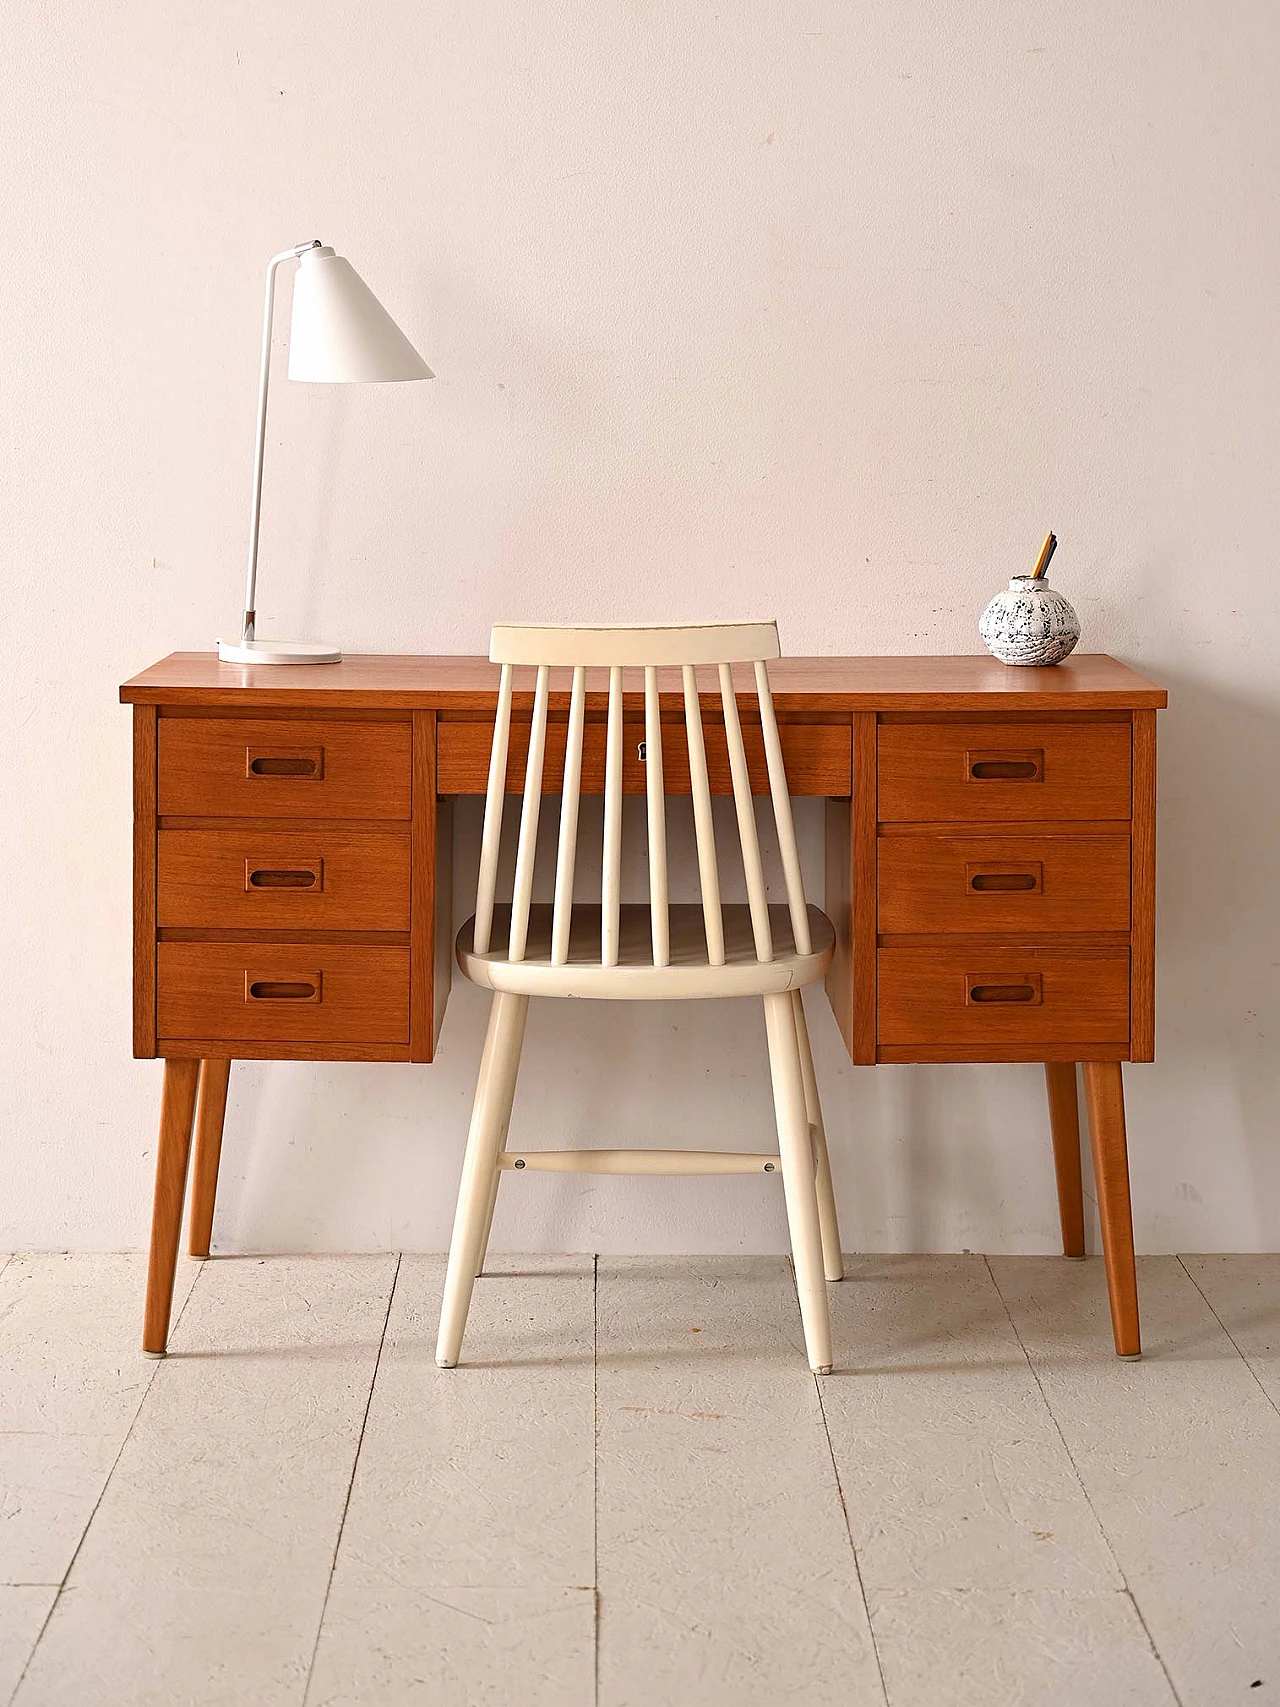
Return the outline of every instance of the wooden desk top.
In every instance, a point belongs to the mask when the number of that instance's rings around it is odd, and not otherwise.
[[[786,657],[769,666],[775,701],[779,712],[1116,710],[1159,709],[1167,704],[1166,690],[1105,654],[1077,654],[1050,668],[1008,667],[987,656]],[[122,685],[119,696],[124,703],[314,709],[494,710],[499,668],[477,656],[352,655],[335,665],[247,667],[223,664],[211,653],[174,653]],[[528,692],[515,694],[518,707],[532,702],[532,670],[518,673],[529,680]],[[754,692],[744,675],[743,693]]]

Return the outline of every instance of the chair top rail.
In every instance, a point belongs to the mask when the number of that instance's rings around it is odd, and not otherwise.
[[[492,631],[490,660],[499,664],[569,666],[649,666],[654,667],[756,663],[779,658],[780,648],[776,623],[771,621],[699,625],[667,625],[651,626],[605,625],[573,626],[497,624]]]

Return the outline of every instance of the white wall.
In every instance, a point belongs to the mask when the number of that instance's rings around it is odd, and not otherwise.
[[[792,652],[971,652],[978,610],[1053,524],[1063,539],[1054,577],[1082,612],[1086,649],[1112,651],[1170,685],[1161,725],[1159,1061],[1128,1073],[1138,1240],[1147,1250],[1280,1246],[1277,1104],[1277,455],[1280,403],[1275,182],[1280,11],[1271,0],[1076,1],[504,0],[445,6],[409,0],[122,0],[110,7],[9,0],[0,73],[5,225],[2,308],[4,1031],[0,1246],[136,1247],[145,1236],[160,1067],[129,1060],[129,715],[114,703],[118,681],[170,649],[207,647],[239,611],[262,269],[274,249],[319,235],[350,256],[439,370],[434,386],[278,390],[271,421],[260,613],[264,631],[332,636],[352,650],[480,650],[494,617],[668,619],[775,613]],[[243,1066],[234,1076],[218,1236],[244,1248],[443,1247],[480,1038],[482,1001],[455,989],[436,1067]],[[1051,1162],[1037,1068],[851,1069],[823,1002],[811,1010],[849,1246],[1038,1251],[1055,1247]],[[532,1019],[519,1128],[531,1141],[583,1132],[636,1143],[690,1126],[726,1143],[767,1128],[766,1077],[756,1016],[713,1007],[618,1012],[548,1005]],[[778,1196],[751,1180],[712,1185],[537,1179],[507,1193],[495,1237],[523,1248],[761,1249],[783,1238]],[[803,815],[810,871],[820,873],[819,825]],[[458,824],[460,865],[475,845],[473,812]]]

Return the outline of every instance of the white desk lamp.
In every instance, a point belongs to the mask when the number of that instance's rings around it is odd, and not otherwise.
[[[286,260],[297,259],[300,264],[294,283],[288,373],[293,380],[336,383],[398,381],[433,378],[432,372],[347,261],[317,240],[273,256],[267,274],[245,604],[240,644],[217,641],[219,659],[236,664],[314,664],[339,662],[341,650],[317,643],[258,641],[255,637],[255,601],[275,276],[277,268]]]

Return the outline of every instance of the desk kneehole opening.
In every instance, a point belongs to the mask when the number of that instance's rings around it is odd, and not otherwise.
[[[992,1006],[1001,1005],[1022,1006],[1041,1005],[1043,1001],[1043,975],[1037,972],[1012,976],[1006,973],[994,976],[970,973],[965,975],[965,1001],[967,1006]]]
[[[245,1002],[261,1003],[266,1002],[319,1003],[322,999],[322,975],[320,971],[294,978],[284,978],[265,976],[245,970]]]

